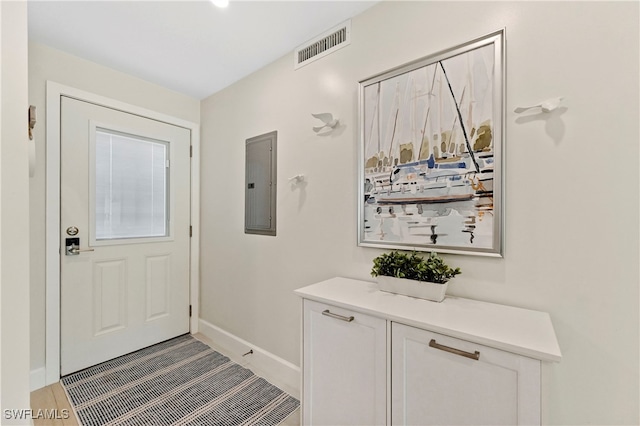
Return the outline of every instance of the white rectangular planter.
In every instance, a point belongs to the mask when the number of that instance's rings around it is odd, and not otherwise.
[[[418,281],[387,276],[378,276],[377,279],[380,290],[393,293],[424,299],[437,302],[444,300],[446,291],[448,286],[448,282],[444,284]]]

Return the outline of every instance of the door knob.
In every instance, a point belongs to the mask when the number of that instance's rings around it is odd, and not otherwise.
[[[80,252],[92,252],[96,250],[94,249],[80,249],[76,247],[70,246],[72,247],[68,246],[66,248],[66,255],[79,255]]]
[[[87,252],[96,251],[93,249],[80,249],[80,238],[66,238],[65,243],[65,255],[69,256],[73,256],[78,255],[82,252]]]

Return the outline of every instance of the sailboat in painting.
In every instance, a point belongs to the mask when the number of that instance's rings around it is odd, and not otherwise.
[[[366,240],[400,243],[406,245],[435,245],[449,247],[491,248],[493,243],[494,139],[494,46],[487,45],[365,86],[363,90],[364,231]]]

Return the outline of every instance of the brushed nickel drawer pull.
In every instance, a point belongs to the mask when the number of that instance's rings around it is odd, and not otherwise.
[[[322,312],[322,315],[328,316],[332,318],[338,319],[347,322],[351,322],[354,320],[354,316],[350,316],[348,317],[332,313],[327,309]]]
[[[442,345],[437,343],[435,339],[431,339],[429,346],[433,348],[441,350],[472,359],[479,360],[480,352],[476,351],[473,353],[468,352]]]

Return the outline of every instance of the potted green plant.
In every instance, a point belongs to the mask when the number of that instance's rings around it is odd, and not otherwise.
[[[382,254],[373,259],[372,277],[377,277],[380,290],[440,302],[444,299],[449,280],[461,273],[460,268],[451,268],[433,251],[425,259],[414,251],[410,253],[395,250]]]

